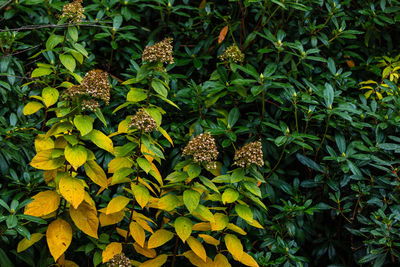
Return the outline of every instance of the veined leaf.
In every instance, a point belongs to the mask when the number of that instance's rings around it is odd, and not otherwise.
[[[150,196],[150,194],[147,188],[142,185],[132,185],[132,190],[135,198],[139,205],[143,208],[146,206],[149,200]]]
[[[192,222],[189,218],[181,216],[176,219],[174,223],[175,230],[177,234],[181,239],[184,244],[191,234],[192,230]]]
[[[230,188],[229,188],[225,190],[222,195],[222,200],[223,204],[230,203],[232,203],[236,201],[239,197],[239,193],[237,191]]]
[[[205,242],[212,245],[217,246],[220,244],[220,241],[209,235],[203,234],[199,234],[199,238],[200,236],[204,241]]]
[[[148,243],[148,248],[155,248],[160,246],[164,244],[173,238],[174,234],[171,232],[164,229],[159,229],[161,230],[157,230],[152,236],[150,236]]]
[[[39,193],[32,197],[34,199],[32,202],[25,206],[25,210],[24,213],[25,215],[29,215],[37,217],[41,217],[50,214],[58,209],[60,203],[60,199],[59,195],[55,192],[51,190],[47,190]]]
[[[87,158],[87,151],[84,146],[78,145],[72,146],[68,144],[65,148],[64,154],[66,159],[74,168],[76,170],[86,162]]]
[[[129,198],[122,196],[118,196],[114,198],[108,203],[106,210],[106,215],[107,215],[118,212],[124,209],[129,202],[130,200]]]
[[[99,130],[93,129],[91,132],[86,135],[82,137],[82,139],[91,141],[100,148],[101,148],[111,153],[112,155],[113,151],[113,144],[112,140]]]
[[[41,233],[34,233],[30,235],[32,236],[31,237],[29,241],[27,238],[22,239],[18,244],[17,249],[17,253],[19,253],[25,250],[30,247],[41,239],[44,235]]]
[[[103,263],[107,262],[112,259],[115,255],[120,254],[122,251],[122,244],[117,242],[110,242],[112,243],[108,244],[104,251],[102,253],[102,261]]]
[[[250,208],[244,205],[238,204],[235,205],[235,210],[239,217],[240,217],[248,222],[252,222],[253,220],[253,214]]]
[[[72,229],[69,223],[61,219],[57,219],[50,224],[47,229],[46,234],[47,243],[51,254],[53,257],[55,262],[57,262],[58,258],[66,251],[70,244],[72,240]]]
[[[148,249],[147,246],[146,242],[144,247],[141,247],[136,241],[133,245],[133,246],[137,253],[143,255],[148,258],[152,258],[156,257],[157,253],[156,253],[155,249]]]
[[[229,219],[227,215],[220,213],[215,213],[214,216],[215,220],[214,224],[213,222],[210,222],[212,232],[213,231],[220,231],[224,229],[228,224],[229,223]]]
[[[93,123],[94,119],[91,117],[87,115],[76,115],[73,121],[75,126],[80,132],[82,136],[83,136],[91,132],[93,128]]]
[[[76,208],[81,204],[84,199],[84,187],[80,180],[72,177],[67,174],[66,174],[61,177],[61,178],[59,182],[59,189],[62,196],[69,202],[70,202],[73,207]]]
[[[222,254],[217,254],[214,259],[214,265],[219,267],[231,267],[231,265],[228,261],[226,257]]]
[[[164,265],[164,264],[167,260],[168,256],[166,254],[162,254],[153,259],[147,261],[141,264],[140,267],[160,267]]]
[[[200,193],[196,191],[189,189],[190,190],[185,190],[183,194],[183,200],[185,205],[189,211],[189,212],[193,212],[197,207],[200,201]]]
[[[233,256],[236,260],[240,260],[242,257],[243,251],[243,247],[239,239],[234,235],[230,234],[226,234],[224,238],[225,242],[225,244],[228,250]]]
[[[108,186],[108,181],[105,173],[101,167],[93,160],[88,160],[84,165],[85,172],[92,181],[101,187],[107,188]]]
[[[129,227],[131,236],[132,236],[135,241],[142,247],[144,247],[145,241],[145,234],[144,230],[139,224],[135,222],[131,222]]]
[[[57,89],[51,87],[47,87],[42,90],[42,94],[43,102],[45,103],[46,107],[49,107],[56,103],[58,99],[59,95],[59,93]]]
[[[191,236],[187,239],[187,242],[189,246],[195,254],[199,257],[205,262],[206,262],[207,257],[206,252],[203,245],[198,241],[199,240]]]
[[[247,266],[253,267],[257,267],[259,266],[258,264],[253,257],[248,254],[249,253],[244,252],[243,251],[242,256],[239,261],[243,264]]]
[[[97,233],[99,222],[99,220],[97,216],[97,212],[96,208],[84,201],[78,206],[77,210],[76,208],[70,207],[69,213],[72,220],[74,222],[78,229],[79,229],[86,234],[92,237],[97,239],[98,237]]]

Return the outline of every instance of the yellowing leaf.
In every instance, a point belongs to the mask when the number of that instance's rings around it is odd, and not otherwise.
[[[198,217],[202,220],[210,221],[211,222],[215,222],[214,216],[208,208],[204,206],[199,204],[195,211],[193,213],[194,216]]]
[[[224,229],[228,224],[229,220],[228,216],[224,215],[226,214],[218,213],[216,213],[214,214],[215,222],[216,223],[210,222],[211,226],[211,230],[214,231],[220,231]]]
[[[248,221],[248,224],[252,226],[260,229],[264,229],[264,228],[257,220],[253,219],[252,221]]]
[[[93,120],[90,116],[86,115],[76,115],[73,121],[75,126],[80,132],[82,136],[83,136],[91,132],[93,128]]]
[[[185,205],[189,211],[190,212],[194,211],[197,207],[199,203],[200,199],[200,194],[196,191],[189,189],[190,190],[185,190],[183,194],[183,200]]]
[[[118,196],[114,198],[108,203],[106,210],[106,215],[110,215],[109,214],[118,212],[124,209],[129,202],[130,200],[129,198],[122,196]]]
[[[76,208],[81,204],[84,198],[84,188],[83,184],[78,180],[80,179],[70,177],[67,173],[61,177],[59,184],[59,189],[62,196],[69,202],[70,202],[73,207]]]
[[[57,219],[50,224],[47,229],[46,234],[47,243],[51,254],[55,261],[66,251],[70,244],[72,239],[72,229],[69,223],[61,219]]]
[[[234,202],[238,199],[239,195],[239,194],[236,190],[229,188],[225,190],[222,195],[222,200],[223,204],[229,203],[233,203]]]
[[[199,257],[205,262],[206,262],[207,257],[206,252],[203,246],[198,239],[195,238],[191,236],[187,239],[187,243],[194,253]]]
[[[27,238],[22,239],[18,244],[17,248],[17,252],[19,253],[25,250],[30,247],[41,239],[44,235],[40,233],[34,233],[33,235],[32,233],[29,241]]]
[[[49,214],[57,210],[59,206],[60,202],[60,198],[59,196],[56,192],[49,190],[38,193],[31,198],[35,199],[32,202],[25,206],[25,209],[24,214],[33,216],[38,217],[44,216]]]
[[[91,141],[100,148],[101,148],[111,153],[113,153],[113,145],[112,140],[99,130],[93,129],[91,132],[83,137],[82,138],[86,140],[90,140]]]
[[[42,90],[42,94],[43,102],[45,103],[46,107],[49,107],[56,103],[58,99],[59,95],[59,93],[57,89],[51,87],[47,87]]]
[[[253,220],[253,214],[250,208],[244,205],[238,204],[235,205],[235,210],[239,217],[240,217],[248,222],[254,221]]]
[[[193,224],[192,230],[195,231],[207,231],[211,230],[211,226],[209,222],[202,222],[198,223],[194,225]]]
[[[157,255],[155,250],[153,249],[148,249],[147,246],[146,242],[144,247],[141,247],[136,241],[133,245],[136,252],[142,255],[143,255],[148,258],[153,258]]]
[[[81,166],[86,162],[87,158],[87,153],[86,149],[82,146],[80,145],[72,146],[68,144],[66,147],[64,152],[66,160],[73,166],[76,171],[77,169],[77,168]]]
[[[243,252],[241,259],[240,257],[240,262],[245,265],[248,266],[253,267],[257,267],[259,266],[257,262],[254,259],[254,258],[245,252]]]
[[[174,223],[175,230],[177,234],[181,239],[183,242],[184,244],[185,242],[191,234],[192,230],[192,222],[189,218],[181,216],[176,219]]]
[[[230,222],[227,226],[227,228],[233,231],[242,235],[246,235],[247,234],[243,229],[238,226],[235,225],[231,223]]]
[[[219,34],[218,41],[218,43],[221,43],[225,38],[228,31],[228,25],[223,28],[221,30]]]
[[[115,158],[109,162],[108,167],[108,173],[114,173],[120,169],[125,168],[123,167],[130,168],[131,168],[133,164],[132,160],[131,160],[127,157],[118,157],[120,158]]]
[[[106,215],[105,213],[101,213],[99,217],[99,219],[101,227],[102,227],[115,224],[118,223],[123,220],[123,219],[125,215],[124,211],[120,211],[112,214]]]
[[[108,181],[105,173],[101,167],[93,160],[89,160],[84,164],[84,168],[87,175],[92,181],[101,187],[107,188],[108,186]]]
[[[142,247],[144,247],[145,241],[145,233],[143,229],[139,224],[135,222],[131,222],[129,227],[131,236],[132,236],[135,241]]]
[[[97,212],[95,208],[89,204],[84,201],[78,206],[77,210],[70,206],[70,216],[73,221],[77,227],[79,229],[86,234],[92,237],[97,239],[98,237],[97,232],[99,223],[99,219],[97,217]]]
[[[172,146],[174,146],[173,142],[170,136],[169,135],[163,128],[159,127],[159,129],[158,129],[166,139],[170,142]]]
[[[145,262],[138,266],[141,267],[160,267],[164,265],[164,264],[167,260],[168,256],[166,254],[162,254],[153,259],[149,260]]]
[[[233,255],[235,259],[240,260],[242,256],[243,252],[243,247],[239,239],[234,235],[230,234],[226,234],[224,238],[225,242],[225,244],[229,252]]]
[[[214,259],[214,263],[216,267],[218,266],[219,267],[231,267],[231,265],[228,261],[226,257],[222,254],[217,254]]]
[[[115,255],[120,254],[122,251],[122,244],[117,242],[110,242],[112,243],[108,244],[104,251],[102,253],[102,261],[103,263],[107,262],[112,259]]]
[[[37,153],[44,150],[50,150],[54,148],[54,141],[50,138],[46,138],[44,134],[38,134],[36,138],[35,139],[35,143],[34,141],[36,151]]]
[[[43,104],[42,104],[38,102],[28,102],[23,109],[23,114],[26,115],[30,115],[35,113],[39,110],[44,107]]]
[[[151,236],[150,237],[148,243],[148,248],[155,248],[160,246],[164,244],[173,238],[174,234],[172,232],[162,229],[155,231],[154,234]]]
[[[136,222],[145,230],[149,232],[154,233],[153,229],[150,227],[147,221],[143,219],[135,218]]]
[[[132,190],[135,198],[139,205],[143,208],[146,206],[149,200],[150,196],[150,194],[147,188],[141,185],[132,185]]]
[[[171,211],[175,209],[179,204],[179,200],[176,196],[172,194],[168,194],[159,199],[156,203],[149,204],[150,207],[152,207],[168,211]]]
[[[220,241],[209,235],[203,234],[199,234],[199,238],[200,236],[204,241],[205,242],[212,245],[217,246],[220,244]]]
[[[208,257],[207,257],[206,261],[204,261],[191,250],[187,251],[182,254],[189,260],[192,265],[199,267],[220,267],[216,265],[215,265],[212,260]]]
[[[72,261],[66,260],[65,261],[65,265],[63,266],[68,267],[79,267],[79,265]]]
[[[53,159],[52,155],[53,151],[56,151],[54,149],[50,149],[48,150],[44,150],[37,153],[34,157],[30,163],[31,166],[37,169],[44,170],[53,170],[63,166],[64,162],[64,157],[61,157]]]

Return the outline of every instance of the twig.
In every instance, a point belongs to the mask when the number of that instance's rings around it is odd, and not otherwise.
[[[86,23],[81,23],[73,24],[69,23],[61,24],[56,24],[36,25],[31,25],[23,26],[19,28],[7,29],[0,29],[0,32],[19,31],[28,30],[32,30],[46,28],[66,28],[70,26],[81,26],[94,27],[107,28],[112,29],[112,27],[110,26],[98,25],[96,24],[103,23],[110,23],[108,22],[102,22],[98,21],[100,22],[95,22],[84,24]]]
[[[1,10],[5,8],[14,1],[12,0],[10,0],[4,4],[0,7],[0,11]]]

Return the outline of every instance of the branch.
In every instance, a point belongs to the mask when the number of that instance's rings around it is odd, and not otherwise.
[[[60,24],[56,24],[36,25],[30,25],[19,27],[21,28],[5,29],[6,30],[1,29],[0,32],[18,31],[29,30],[39,29],[46,28],[66,28],[70,26],[79,26],[92,27],[107,28],[112,29],[112,27],[110,26],[96,25],[101,22],[91,22],[93,23],[80,23],[74,24],[68,23]],[[107,22],[102,22],[103,23],[109,23]]]
[[[0,11],[1,10],[5,8],[13,2],[13,0],[10,0],[4,4],[0,7]]]

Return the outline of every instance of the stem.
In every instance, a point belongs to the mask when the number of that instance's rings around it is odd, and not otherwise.
[[[316,160],[320,149],[326,137],[329,125],[329,121],[330,121],[331,114],[329,114],[328,117],[326,124],[326,125],[323,137],[316,151],[315,157],[314,159]]]
[[[178,245],[179,243],[179,238],[180,237],[176,236],[175,244],[174,247],[173,256],[171,264],[171,267],[174,267],[175,265],[176,258]]]
[[[59,72],[60,64],[61,62],[59,58],[58,61],[56,68],[55,76],[53,82],[52,87],[55,87],[56,82]],[[68,29],[68,28],[67,26],[67,30],[64,31],[64,35],[61,49],[61,53],[63,53],[63,50],[65,45],[66,37]]]
[[[285,150],[285,149],[287,145],[287,141],[286,141],[283,148],[281,153],[280,156],[280,157],[277,162],[273,168],[267,176],[266,179],[268,179],[276,169],[280,163],[283,157]]]
[[[149,86],[147,92],[146,107],[150,106],[149,105],[149,101],[151,88],[151,85],[154,75],[153,73],[152,75],[149,82]]]
[[[297,107],[296,96],[294,99],[295,113],[295,119],[296,127],[296,131],[299,132],[298,119],[297,111]]]

